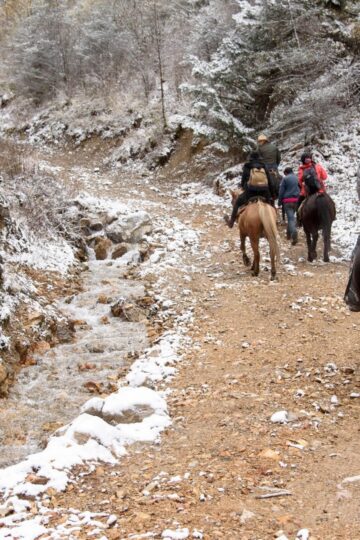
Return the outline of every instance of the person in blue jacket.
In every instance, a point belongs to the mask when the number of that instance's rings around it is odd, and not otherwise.
[[[287,238],[292,240],[292,245],[296,244],[298,240],[295,215],[300,193],[300,189],[297,176],[291,167],[286,167],[284,170],[284,176],[281,182],[279,191],[278,204],[279,206],[283,206],[287,219]]]

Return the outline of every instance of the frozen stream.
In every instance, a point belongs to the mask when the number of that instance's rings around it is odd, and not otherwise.
[[[26,367],[21,371],[8,399],[2,402],[0,412],[0,441],[1,447],[0,468],[20,461],[27,455],[41,449],[52,432],[58,427],[67,423],[79,414],[80,407],[92,396],[84,385],[88,382],[104,383],[105,392],[108,383],[116,377],[118,368],[122,365],[127,354],[144,349],[147,344],[146,329],[143,323],[124,322],[110,314],[110,305],[97,302],[101,294],[114,300],[120,297],[135,298],[145,295],[142,284],[123,279],[126,263],[120,260],[90,261],[89,270],[84,273],[84,292],[75,297],[69,304],[61,303],[61,309],[70,319],[85,321],[88,325],[82,325],[82,329],[78,329],[74,343],[60,345],[50,350],[38,359],[37,365]],[[79,365],[90,364],[92,369],[79,369]]]

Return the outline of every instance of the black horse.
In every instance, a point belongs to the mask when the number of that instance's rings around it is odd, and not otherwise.
[[[346,303],[351,311],[360,311],[360,236],[359,234],[357,242],[352,255],[352,261],[350,270],[350,274],[348,282],[345,293],[344,299]]]
[[[308,261],[312,262],[317,256],[316,247],[319,235],[319,230],[322,230],[324,249],[323,258],[324,262],[329,262],[329,256],[331,237],[331,231],[332,223],[336,217],[335,203],[327,193],[316,193],[307,197],[302,206],[300,212],[300,219],[303,226],[306,237],[308,250]]]

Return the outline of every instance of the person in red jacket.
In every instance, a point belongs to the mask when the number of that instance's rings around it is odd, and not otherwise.
[[[305,200],[303,199],[310,194],[307,188],[304,180],[304,176],[308,175],[309,171],[314,170],[316,179],[319,184],[317,191],[319,193],[326,193],[326,187],[324,182],[327,178],[327,173],[323,167],[318,163],[314,163],[311,153],[303,153],[301,157],[301,164],[298,170],[298,177],[300,188],[300,196],[301,200]]]

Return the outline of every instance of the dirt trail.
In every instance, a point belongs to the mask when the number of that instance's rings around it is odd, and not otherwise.
[[[237,245],[237,233],[226,229],[222,221],[222,209],[216,208],[204,217],[204,206],[191,206],[170,196],[173,186],[159,180],[158,192],[144,188],[142,196],[165,204],[166,209],[202,233],[200,250],[187,261],[194,269],[191,282],[185,281],[181,275],[168,274],[179,312],[188,307],[188,297],[182,293],[188,288],[195,303],[195,322],[190,331],[194,346],[185,351],[168,400],[173,426],[163,433],[160,446],[134,446],[117,467],[100,466],[65,493],[55,495],[49,506],[104,512],[118,516],[118,528],[106,532],[107,538],[129,538],[131,534],[153,533],[158,538],[164,529],[189,528],[190,532],[202,531],[205,539],[268,539],[284,533],[289,539],[295,538],[299,529],[308,528],[312,539],[360,539],[360,520],[359,507],[360,481],[342,482],[345,478],[360,475],[359,398],[350,396],[359,393],[359,315],[347,312],[342,300],[347,273],[347,265],[296,263],[296,272],[280,267],[279,282],[269,284],[269,272],[262,271],[260,278],[252,278],[242,265]],[[288,411],[291,421],[283,425],[270,422],[271,414],[282,410]],[[284,254],[296,261],[306,252],[302,238],[301,243]],[[112,197],[125,196],[125,190],[118,184]],[[280,491],[287,492],[282,496],[259,498]],[[51,525],[56,525],[59,518],[55,513]],[[77,536],[86,538],[86,529]]]

